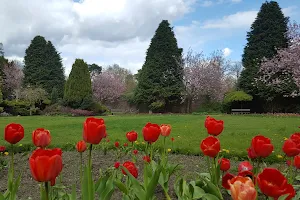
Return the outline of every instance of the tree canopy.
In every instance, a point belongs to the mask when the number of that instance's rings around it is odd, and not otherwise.
[[[167,20],[163,20],[159,25],[152,39],[146,55],[146,59],[144,64],[139,72],[137,77],[138,83],[134,96],[136,103],[140,106],[144,106],[148,109],[161,112],[169,112],[175,110],[176,105],[179,105],[182,99],[182,94],[184,89],[183,82],[183,67],[177,63],[182,59],[182,49],[178,47],[174,32]]]

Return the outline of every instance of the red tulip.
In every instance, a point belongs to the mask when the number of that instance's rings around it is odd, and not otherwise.
[[[150,163],[151,161],[150,157],[148,156],[144,156],[143,159],[145,162]]]
[[[115,162],[114,166],[117,170],[119,168],[120,164],[120,162]]]
[[[174,142],[174,137],[173,138],[172,136],[171,141]]]
[[[136,179],[138,176],[138,171],[134,163],[129,161],[127,161],[123,163],[123,167],[125,167]],[[125,176],[126,174],[126,173],[122,168],[122,172]]]
[[[291,135],[290,138],[292,140],[296,143],[297,147],[300,148],[300,133],[295,133]]]
[[[230,168],[230,160],[226,158],[221,158],[223,159],[219,159],[218,162],[220,165],[220,170],[224,171],[228,171]]]
[[[300,154],[294,157],[294,166],[298,169],[300,169]]]
[[[207,138],[203,139],[200,145],[200,147],[205,156],[213,157],[213,158],[217,156],[220,150],[220,143],[219,139],[212,136],[208,136]]]
[[[249,161],[242,161],[244,162],[240,162],[238,166],[238,172],[247,171],[252,171],[253,169],[253,167]]]
[[[231,196],[233,200],[255,200],[257,196],[257,193],[254,184],[250,178],[246,177],[237,176],[229,181]]]
[[[152,143],[157,141],[161,132],[161,131],[160,127],[156,124],[147,123],[144,127],[142,131],[143,133],[144,140],[147,142]]]
[[[137,132],[133,131],[129,131],[131,132],[126,133],[126,136],[129,142],[135,142],[136,141],[138,136]]]
[[[161,135],[166,137],[170,135],[171,131],[171,126],[166,124],[162,124],[160,127],[161,131]]]
[[[4,152],[6,149],[6,147],[4,146],[0,146],[0,152]]]
[[[133,150],[133,154],[136,155],[138,154],[138,150],[134,149],[136,150]]]
[[[229,184],[229,180],[230,180],[235,177],[233,174],[227,173],[222,177],[222,185],[225,189],[229,190],[230,188]]]
[[[124,143],[123,146],[126,147],[128,146],[128,143]]]
[[[14,123],[10,123],[12,124],[8,124],[5,128],[5,140],[11,144],[15,144],[17,143],[24,138],[24,129],[22,125]]]
[[[114,144],[117,149],[119,146],[119,142],[115,142]]]
[[[206,129],[207,127],[207,125],[209,121],[211,118],[210,116],[207,116],[205,120],[204,126],[205,126]]]
[[[50,131],[43,128],[38,128],[32,132],[32,139],[33,143],[36,147],[40,147],[43,148],[47,146],[51,143],[51,138]]]
[[[251,147],[255,155],[256,155],[263,158],[268,157],[272,152],[274,148],[272,144],[270,139],[261,135],[257,135],[259,136],[255,136],[252,140]]]
[[[102,139],[106,137],[106,127],[103,119],[99,119],[92,117],[90,117],[85,120],[84,125],[83,138],[85,142],[92,144],[99,144]]]
[[[285,194],[290,194],[289,198],[295,196],[295,192],[293,188],[290,184],[288,184],[287,180],[281,172],[274,168],[264,168],[264,170],[258,175],[257,179],[259,187],[262,193],[270,197],[277,198]]]
[[[55,178],[59,175],[62,170],[63,166],[62,161],[62,156],[61,158],[62,153],[61,149],[55,148],[57,149],[46,149],[48,150],[42,149],[38,149],[33,152],[29,159],[29,161],[31,173],[34,179],[39,182],[42,182],[55,181]]]
[[[242,171],[238,173],[238,176],[247,177],[251,178],[252,180],[253,178],[253,172],[251,171]]]
[[[298,148],[296,143],[291,139],[289,139],[285,141],[282,148],[283,152],[289,157],[293,157],[299,154],[300,153],[300,149]]]
[[[292,163],[291,160],[287,160],[286,163],[289,167]]]
[[[209,117],[210,118],[206,118],[205,125],[205,126],[207,130],[208,134],[216,136],[220,134],[221,134],[222,130],[223,132],[224,126],[224,121],[222,120],[217,120],[213,118]]]
[[[248,154],[248,156],[250,159],[254,159],[258,157],[257,156],[255,153],[253,148],[251,147],[250,146],[247,150]]]
[[[76,148],[78,152],[84,152],[87,148],[87,147],[86,143],[82,140],[80,141],[76,144]]]

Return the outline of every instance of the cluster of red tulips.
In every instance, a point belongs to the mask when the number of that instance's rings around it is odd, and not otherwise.
[[[289,180],[277,169],[273,168],[261,168],[261,164],[263,163],[263,159],[269,156],[273,152],[274,148],[269,138],[259,135],[254,137],[251,142],[251,146],[247,149],[248,155],[250,161],[244,161],[239,164],[237,176],[227,172],[230,168],[230,160],[225,158],[219,159],[217,166],[215,163],[220,151],[220,141],[217,136],[222,133],[224,126],[224,122],[221,120],[217,120],[208,116],[205,121],[205,126],[210,136],[202,140],[200,147],[204,155],[211,158],[213,163],[209,163],[208,166],[214,166],[209,168],[212,180],[218,187],[217,177],[218,171],[219,168],[223,172],[222,181],[221,180],[222,185],[225,189],[230,190],[231,195],[234,200],[255,200],[257,197],[257,191],[259,191],[266,196],[276,199],[280,197],[287,200],[291,199],[297,195],[293,186],[295,174],[293,172],[300,168],[300,133],[295,133],[291,135],[291,137],[284,142],[282,149],[288,159],[289,167],[287,175]]]
[[[270,139],[261,135],[256,136],[252,139],[250,147],[247,149],[248,153],[249,161],[240,162],[238,166],[238,174],[229,173],[231,166],[230,160],[226,158],[220,157],[221,144],[218,136],[224,131],[224,122],[208,116],[205,121],[204,125],[209,136],[202,140],[200,144],[200,148],[207,160],[207,165],[209,173],[209,180],[214,186],[207,190],[220,199],[223,199],[221,191],[222,187],[229,191],[233,200],[252,200],[257,199],[259,193],[275,199],[284,199],[289,200],[296,196],[294,185],[297,169],[300,169],[300,133],[294,133],[284,143],[282,149],[286,156],[288,165],[287,173],[283,173],[275,168],[263,167],[263,159],[271,155],[274,149]],[[56,179],[60,174],[63,168],[62,150],[58,148],[51,149],[47,148],[51,142],[51,136],[50,131],[43,128],[38,128],[32,132],[32,141],[36,148],[29,157],[29,164],[32,177],[37,181],[43,183],[41,187],[42,195],[43,199],[49,200],[49,190],[55,185]],[[95,199],[94,194],[95,187],[91,173],[92,165],[92,153],[93,145],[99,144],[103,139],[108,137],[106,130],[106,126],[103,119],[88,117],[83,124],[83,139],[76,144],[76,148],[80,155],[81,160],[80,173],[80,178],[83,188],[87,188],[86,196],[80,197],[83,199]],[[145,165],[154,166],[157,170],[159,165],[163,167],[152,175],[157,176],[157,180],[146,181],[143,185],[152,184],[158,184],[158,177],[162,176],[165,181],[162,185],[167,185],[169,178],[165,178],[168,171],[160,172],[164,168],[171,168],[167,163],[166,138],[171,134],[171,126],[166,124],[159,125],[157,124],[148,123],[142,128],[143,139],[147,143],[143,158]],[[19,124],[11,123],[6,126],[4,138],[11,146],[12,151],[11,156],[11,162],[9,174],[9,186],[7,191],[4,196],[0,193],[0,199],[15,199],[20,180],[20,176],[15,182],[14,177],[14,156],[13,151],[14,145],[21,141],[24,136],[24,128]],[[117,173],[137,178],[139,173],[135,160],[138,153],[139,153],[134,144],[138,138],[138,133],[135,131],[131,131],[126,134],[128,142],[123,145],[126,149],[131,142],[133,161],[127,160],[121,164],[120,162],[115,162],[113,177],[111,184],[116,184],[119,188],[121,183],[116,181]],[[155,164],[153,153],[153,144],[158,140],[161,135],[163,139],[164,148],[161,152],[159,159],[163,160],[162,164]],[[81,155],[89,148],[88,162],[84,170],[82,167],[83,160]],[[133,182],[127,187],[140,187],[137,182]],[[118,153],[120,147],[119,142],[115,142],[115,147]],[[149,199],[153,198],[148,195],[147,187],[144,187],[145,193]],[[167,194],[168,189],[164,188],[167,200],[171,198]],[[6,147],[0,147],[0,152],[4,152]],[[136,199],[143,199],[142,192],[140,193],[141,198]],[[149,174],[149,167],[145,169]],[[154,185],[150,186],[154,192]],[[128,191],[124,189],[124,191],[128,196]],[[175,138],[171,138],[172,143]],[[199,185],[194,187],[203,187]]]

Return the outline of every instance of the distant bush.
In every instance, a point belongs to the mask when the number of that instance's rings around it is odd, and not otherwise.
[[[199,108],[196,111],[196,113],[220,113],[222,109],[222,103],[218,102],[207,102],[202,104],[201,104]]]
[[[3,111],[12,115],[19,115],[26,116],[30,115],[30,111],[31,107],[29,102],[25,101],[21,101],[21,100],[18,101],[14,100],[10,101],[8,100],[4,100],[1,104],[2,108],[3,106]],[[36,114],[36,111],[33,111],[33,114]]]

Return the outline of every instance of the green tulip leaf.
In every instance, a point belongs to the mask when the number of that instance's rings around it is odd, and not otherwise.
[[[280,200],[284,200],[291,194],[285,194],[281,196],[277,199]]]
[[[127,195],[128,195],[128,190],[125,185],[125,183],[124,185],[121,181],[117,180],[114,180],[114,183],[121,191],[122,192]]]
[[[205,200],[219,200],[223,198],[218,198],[217,196],[210,194],[206,194],[202,196],[202,199]]]

